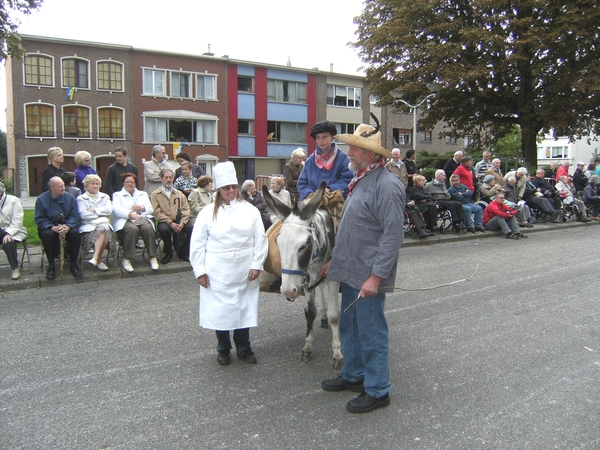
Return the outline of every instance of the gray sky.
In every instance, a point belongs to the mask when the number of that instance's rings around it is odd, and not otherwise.
[[[328,71],[331,63],[335,72],[350,74],[363,74],[356,50],[346,45],[355,39],[353,19],[362,11],[362,0],[304,0],[300,2],[290,2],[270,0],[222,0],[209,2],[205,0],[176,0],[169,2],[153,0],[104,0],[100,2],[85,0],[45,0],[39,12],[21,18],[20,33],[42,36],[126,45],[141,48],[201,55],[209,49],[217,56],[229,55],[230,58],[271,64],[286,65],[289,59],[293,67],[318,69]],[[0,93],[0,128],[6,131],[6,88],[1,88]],[[6,78],[2,66],[0,81],[4,86]]]

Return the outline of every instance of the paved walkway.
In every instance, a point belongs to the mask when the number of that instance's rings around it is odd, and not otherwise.
[[[121,268],[120,262],[116,261],[116,267],[110,267],[108,271],[102,272],[86,263],[83,264],[83,277],[77,280],[70,274],[68,262],[65,265],[62,276],[58,272],[55,280],[50,281],[46,280],[45,275],[41,267],[42,255],[41,246],[33,246],[29,248],[32,270],[31,274],[26,261],[21,272],[21,279],[13,281],[10,279],[11,271],[7,263],[4,253],[0,251],[0,298],[8,294],[12,291],[23,289],[38,289],[53,286],[93,281],[108,280],[118,278],[138,278],[160,274],[177,273],[191,270],[190,264],[183,261],[172,261],[165,265],[161,264],[158,271],[151,271],[147,258],[142,258],[140,249],[133,264],[135,271],[131,273],[124,272]],[[402,247],[424,246],[457,241],[465,241],[483,239],[497,239],[503,244],[505,240],[499,233],[490,232],[473,234],[464,232],[456,233],[448,229],[444,234],[437,233],[434,237],[425,238],[421,240],[416,238],[406,237]],[[581,223],[574,221],[562,223],[535,224],[533,228],[525,229],[523,233],[533,235],[537,233],[552,229],[567,229],[573,227],[596,227],[598,222]],[[23,251],[19,247],[19,252]]]

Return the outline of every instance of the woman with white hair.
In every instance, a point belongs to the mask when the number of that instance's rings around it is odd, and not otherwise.
[[[292,201],[296,204],[299,200],[299,192],[297,188],[297,182],[303,167],[304,162],[306,159],[306,154],[303,148],[297,148],[292,152],[290,161],[286,165],[284,169],[285,182],[288,190],[291,196]]]
[[[66,170],[62,166],[64,159],[63,150],[59,147],[52,147],[47,151],[47,156],[49,165],[47,169],[43,172],[42,177],[42,191],[45,192],[49,190],[48,182],[51,178],[55,177],[60,177]]]
[[[254,180],[246,180],[242,185],[240,193],[243,199],[247,201],[256,207],[259,211],[261,215],[265,231],[272,225],[266,203],[262,195],[257,189]]]
[[[75,162],[77,167],[74,172],[76,176],[76,182],[75,186],[81,190],[82,194],[85,192],[83,181],[87,175],[97,175],[97,172],[91,167],[92,157],[90,153],[86,151],[78,151],[75,155]]]
[[[95,253],[88,263],[102,271],[108,270],[108,266],[101,259],[103,253],[106,248],[110,246],[110,251],[114,252],[116,248],[113,235],[113,230],[110,222],[110,218],[113,208],[110,198],[107,194],[100,192],[101,180],[98,175],[91,174],[86,176],[83,180],[83,185],[86,192],[77,198],[78,207],[81,219],[81,224],[79,228],[81,235],[81,251],[84,253],[93,247]]]

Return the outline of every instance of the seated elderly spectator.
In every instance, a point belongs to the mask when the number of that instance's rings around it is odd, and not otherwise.
[[[495,231],[500,230],[505,234],[506,238],[518,239],[521,237],[525,238],[526,236],[521,233],[515,216],[517,215],[517,210],[504,203],[504,193],[499,193],[491,203],[486,208],[483,214],[483,222],[486,230]]]
[[[409,188],[408,195],[410,200],[414,201],[419,210],[423,214],[426,224],[426,228],[430,231],[434,233],[438,218],[438,208],[431,195],[425,192],[425,177],[421,175],[415,175],[413,178],[413,187]]]
[[[66,171],[60,176],[65,184],[65,190],[76,198],[83,193],[81,191],[76,185],[76,175],[74,172]]]
[[[49,190],[38,197],[35,204],[35,221],[38,227],[38,233],[48,260],[48,266],[45,277],[50,280],[55,279],[55,257],[60,256],[61,240],[66,242],[66,247],[70,261],[70,270],[73,276],[78,278],[83,275],[77,263],[80,249],[81,237],[79,232],[80,216],[75,198],[71,195],[66,193],[63,180],[59,177],[52,177],[48,183]]]
[[[180,169],[182,174],[175,179],[173,186],[180,191],[183,192],[187,198],[192,191],[192,190],[196,188],[198,180],[192,176],[192,163],[188,161],[184,161],[181,165]]]
[[[198,214],[202,209],[213,201],[212,191],[213,187],[213,178],[209,176],[205,175],[198,179],[197,187],[189,194],[188,201],[190,208],[190,223],[194,224]]]
[[[472,168],[473,159],[469,156],[462,156],[461,163],[454,172],[454,174],[460,176],[460,183],[464,185],[472,192],[477,192],[475,187],[477,179]]]
[[[270,215],[265,201],[260,192],[259,193],[253,180],[247,180],[242,184],[241,191],[241,196],[247,201],[253,205],[259,210],[264,227],[266,231],[272,224],[270,219]]]
[[[571,185],[570,181],[568,176],[564,175],[559,178],[559,180],[555,186],[556,189],[562,199],[564,205],[574,205],[577,221],[583,222],[587,222],[591,220],[587,217],[585,205],[583,201],[575,197],[576,192],[575,187]]]
[[[28,236],[27,231],[23,224],[23,220],[24,212],[20,200],[16,197],[5,192],[5,185],[0,181],[0,240],[2,243],[2,247],[6,255],[12,271],[11,280],[16,280],[20,278],[20,270],[17,251],[17,243],[27,239]]]
[[[90,153],[86,151],[78,151],[75,155],[75,162],[77,166],[74,172],[76,176],[76,187],[79,188],[82,194],[85,192],[85,188],[83,184],[83,181],[87,175],[98,175],[95,169],[91,167],[92,161],[92,157]]]
[[[484,176],[483,183],[481,186],[480,193],[480,199],[488,202],[492,200],[498,193],[503,192],[503,186],[499,185],[493,175],[489,174]]]
[[[562,206],[561,199],[553,185],[546,180],[545,175],[545,170],[542,168],[538,168],[535,176],[531,181],[541,194],[546,198],[552,202],[555,210],[560,210]]]
[[[523,167],[519,167],[516,171],[510,171],[504,176],[504,180],[503,189],[508,178],[512,177],[516,177],[516,186],[518,198],[519,201],[523,199],[524,194],[527,180],[528,180],[528,173],[527,168]]]
[[[482,222],[482,217],[483,211],[481,207],[473,203],[472,200],[473,192],[460,182],[460,175],[452,175],[451,180],[451,186],[448,190],[452,199],[461,203],[463,210],[468,232],[475,233],[476,231],[485,232]]]
[[[435,172],[435,178],[425,186],[425,192],[430,195],[439,206],[440,211],[447,210],[451,214],[452,220],[452,226],[455,232],[459,232],[461,223],[464,219],[464,215],[462,205],[461,203],[452,199],[445,184],[446,176],[444,170],[440,169]]]
[[[416,205],[414,200],[411,200],[406,203],[405,213],[408,217],[409,221],[414,227],[416,231],[419,238],[422,239],[427,237],[434,236],[433,232],[432,232],[426,228],[426,223],[424,217]]]
[[[403,183],[405,189],[407,188],[408,182],[408,174],[406,165],[402,161],[402,153],[400,149],[394,148],[392,151],[392,158],[386,163],[385,167]]]
[[[518,210],[517,219],[521,227],[525,227],[532,228],[533,226],[530,222],[531,212],[529,206],[519,198],[516,177],[510,175],[503,187],[506,201],[510,202]]]
[[[280,201],[288,207],[292,208],[292,205],[290,193],[284,189],[284,179],[280,177],[273,177],[271,180],[271,188],[269,191],[273,198],[275,198]],[[277,219],[274,214],[270,213],[270,220],[273,224]]]
[[[591,219],[594,220],[600,220],[598,216],[600,212],[600,193],[598,187],[598,182],[600,178],[596,175],[593,175],[590,179],[589,183],[585,188],[583,196],[583,201],[586,206],[594,206]]]
[[[572,181],[575,188],[577,195],[581,196],[589,180],[585,174],[585,163],[581,161],[578,162],[572,178]]]
[[[154,216],[158,223],[158,228],[163,244],[163,251],[164,255],[161,261],[162,264],[167,264],[173,257],[173,246],[175,246],[179,259],[189,262],[189,252],[191,236],[193,227],[190,223],[190,208],[187,200],[184,194],[173,187],[173,171],[168,168],[163,168],[160,173],[161,186],[154,191],[151,195],[151,203],[154,210]]]
[[[84,194],[78,197],[77,200],[81,221],[79,231],[82,235],[81,246],[84,252],[91,248],[95,249],[93,256],[88,263],[102,271],[108,270],[108,266],[102,261],[102,254],[109,247],[111,252],[115,252],[116,248],[110,218],[113,210],[112,203],[108,194],[100,192],[101,180],[98,175],[88,175],[83,179]]]
[[[526,180],[526,185],[522,199],[531,207],[539,209],[543,215],[541,220],[545,221],[547,217],[550,222],[558,222],[558,218],[562,210],[554,208],[554,203],[551,201],[541,193],[541,189],[536,187],[530,180]]]
[[[128,272],[134,271],[131,261],[135,259],[136,243],[141,235],[147,249],[151,270],[158,270],[159,266],[156,254],[156,244],[154,222],[152,215],[154,211],[147,193],[136,188],[137,182],[137,176],[132,173],[124,173],[123,178],[123,189],[113,193],[113,227],[123,242],[123,252],[122,265],[124,270]]]

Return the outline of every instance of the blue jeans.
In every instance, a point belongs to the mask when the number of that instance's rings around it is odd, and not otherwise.
[[[388,394],[391,388],[389,377],[389,343],[388,328],[384,313],[385,305],[385,293],[380,293],[370,298],[362,298],[357,302],[346,312],[343,312],[349,304],[356,299],[360,290],[351,287],[345,283],[341,283],[342,295],[340,329],[344,359],[344,364],[342,370],[342,377],[348,381],[356,382],[364,379],[364,389],[371,397],[380,398]]]
[[[467,228],[482,227],[482,219],[483,211],[480,206],[473,203],[467,204],[462,204],[464,214]],[[474,222],[472,216],[474,216]]]

